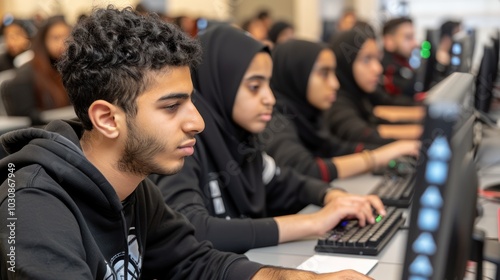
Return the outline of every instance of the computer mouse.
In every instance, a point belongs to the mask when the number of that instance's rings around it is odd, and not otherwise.
[[[390,160],[387,165],[381,166],[377,169],[372,172],[373,175],[381,175],[381,176],[390,174],[395,175],[404,175],[414,173],[416,168],[417,160],[416,158],[408,156],[402,156],[397,158]]]

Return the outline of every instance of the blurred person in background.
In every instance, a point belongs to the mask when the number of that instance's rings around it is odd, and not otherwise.
[[[3,35],[6,49],[5,53],[0,54],[0,72],[3,71],[15,68],[14,61],[15,58],[29,50],[31,44],[30,39],[34,36],[36,32],[35,28],[33,24],[26,20],[16,19],[12,17],[5,17],[1,30],[1,34]]]
[[[412,109],[398,107],[397,110],[379,110],[372,105],[371,96],[377,92],[381,75],[383,70],[379,58],[380,52],[376,41],[376,37],[372,28],[361,28],[357,27],[337,35],[332,45],[337,61],[336,75],[340,83],[340,88],[337,95],[337,99],[326,114],[326,122],[331,133],[347,141],[355,141],[367,143],[384,144],[390,143],[396,140],[414,140],[419,138],[422,130],[421,126],[416,124],[395,125],[403,121],[419,121],[422,117],[424,111],[420,108]]]
[[[343,11],[341,16],[340,17],[336,22],[334,28],[328,38],[328,43],[331,45],[335,39],[336,36],[341,33],[349,30],[355,27],[359,20],[356,15],[355,10],[351,8],[348,8]]]
[[[322,114],[329,109],[335,101],[339,84],[335,74],[336,60],[333,51],[325,45],[301,40],[291,40],[277,46],[273,51],[273,72],[270,84],[277,101],[273,113],[273,117],[259,138],[265,146],[265,151],[276,160],[277,165],[291,167],[302,174],[314,177],[329,182],[338,178],[344,178],[375,170],[386,165],[391,159],[404,155],[417,155],[419,150],[419,142],[402,140],[377,148],[381,145],[368,144],[352,141],[343,141],[333,136],[326,135],[323,123]]]
[[[263,21],[256,17],[255,17],[245,21],[242,25],[242,29],[246,31],[252,35],[255,39],[259,41],[263,41],[267,39],[267,30],[266,26]]]
[[[267,30],[271,30],[270,29],[273,24],[273,20],[271,16],[271,14],[268,9],[263,9],[259,11],[256,16],[257,19],[261,20]]]
[[[197,20],[194,18],[189,16],[184,15],[177,17],[174,19],[174,23],[178,26],[179,26],[181,30],[192,37],[198,36],[197,35],[198,31],[197,24]]]
[[[69,100],[62,83],[61,77],[55,66],[65,50],[65,41],[69,36],[72,29],[62,16],[56,16],[47,19],[45,23],[40,29],[33,43],[34,57],[32,65],[33,66],[35,87],[35,94],[37,102],[37,107],[41,110],[45,110],[63,107],[69,105]]]
[[[62,16],[55,16],[47,19],[42,25],[34,39],[32,48],[34,53],[33,60],[16,70],[16,75],[14,79],[4,82],[2,89],[2,96],[4,99],[7,112],[9,115],[22,116],[31,116],[33,124],[40,124],[39,115],[41,111],[63,107],[70,105],[68,96],[63,86],[60,74],[57,70],[55,66],[65,49],[65,41],[68,37],[71,31],[71,27]]]
[[[275,45],[286,42],[287,41],[294,38],[294,30],[293,26],[289,23],[285,21],[278,21],[272,25],[268,33],[268,39]]]
[[[434,78],[433,84],[437,83],[443,79],[447,76],[450,64],[451,54],[450,54],[453,41],[453,36],[458,33],[461,29],[461,21],[448,20],[443,23],[440,28],[440,39],[437,51],[436,52],[436,58],[437,62],[435,71],[433,76]]]
[[[417,46],[415,38],[415,31],[412,19],[405,17],[392,19],[385,23],[382,33],[383,37],[383,44],[384,50],[382,62],[383,70],[383,85],[386,92],[392,96],[406,96],[412,99],[415,92],[414,88],[415,80],[415,71],[411,66],[409,62],[412,52]]]
[[[343,13],[338,22],[337,27],[337,32],[341,32],[349,30],[353,28],[358,20],[357,16],[354,9],[346,9]]]

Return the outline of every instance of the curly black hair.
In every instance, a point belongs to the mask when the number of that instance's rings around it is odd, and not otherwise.
[[[95,9],[91,15],[77,24],[73,30],[70,38],[67,43],[67,49],[58,65],[58,69],[61,73],[63,82],[77,115],[83,124],[84,129],[91,130],[92,124],[88,115],[88,109],[93,102],[100,99],[107,101],[120,107],[129,116],[135,117],[137,113],[136,98],[148,88],[148,73],[165,70],[170,66],[185,66],[194,67],[201,61],[201,48],[198,42],[186,35],[175,26],[162,21],[156,14],[140,15],[129,8],[121,10],[116,9],[111,5],[104,9]]]

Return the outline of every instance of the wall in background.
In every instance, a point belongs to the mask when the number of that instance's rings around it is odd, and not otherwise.
[[[336,19],[341,13],[345,6],[353,6],[360,18],[369,22],[377,28],[381,26],[383,17],[380,12],[381,3],[391,9],[397,11],[400,0],[142,0],[148,4],[165,9],[170,15],[174,16],[186,13],[193,16],[202,16],[210,19],[225,20],[232,20],[239,23],[256,13],[261,7],[268,7],[275,19],[283,19],[291,21],[295,26],[298,37],[314,40],[320,39],[323,19]],[[417,31],[417,38],[420,42],[424,37],[426,28],[438,28],[441,22],[446,18],[462,18],[465,27],[473,27],[477,29],[477,47],[474,61],[478,61],[482,53],[482,47],[494,30],[500,28],[500,0],[406,0],[410,14],[414,18]],[[0,15],[8,12],[20,17],[29,17],[36,13],[49,14],[64,13],[70,22],[74,23],[79,14],[89,12],[93,6],[105,6],[112,3],[118,7],[134,6],[141,0],[93,0],[89,1],[55,0],[40,1],[36,0],[0,0]]]
[[[174,16],[182,15],[186,14],[195,17],[205,17],[210,19],[223,20],[227,20],[231,17],[231,13],[234,0],[156,0],[159,1],[166,1],[166,5],[167,9],[169,15]]]
[[[27,18],[32,16],[37,13],[50,16],[57,14],[64,14],[70,23],[74,23],[80,14],[85,13],[89,13],[93,7],[97,6],[102,7],[112,4],[118,7],[135,6],[140,0],[99,0],[85,1],[63,0],[51,0],[47,1],[31,0],[2,0],[0,5],[3,5],[3,11],[6,13],[10,13],[17,17],[23,17]]]
[[[319,0],[295,0],[295,20],[294,18],[295,32],[297,37],[300,38],[312,40],[317,40],[321,37],[322,27],[321,14],[320,12],[321,8],[321,4]]]
[[[276,20],[284,20],[293,23],[294,21],[294,16],[295,6],[290,4],[293,3],[293,0],[276,0],[272,1],[266,0],[233,0],[235,3],[234,15],[234,19],[236,23],[240,24],[256,14],[259,10],[266,9],[271,12],[271,16]]]

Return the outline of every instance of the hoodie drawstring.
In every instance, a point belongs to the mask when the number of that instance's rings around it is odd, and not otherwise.
[[[125,249],[126,247],[124,262],[124,280],[127,280],[128,278],[128,271],[129,257],[129,253],[128,234],[128,230],[126,220],[122,210],[121,213],[120,211],[121,215],[122,225],[124,229],[125,237]]]

